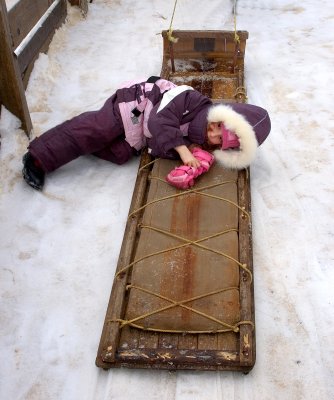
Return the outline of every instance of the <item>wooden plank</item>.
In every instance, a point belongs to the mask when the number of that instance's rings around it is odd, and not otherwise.
[[[185,304],[191,310],[180,307],[174,307],[138,320],[136,324],[152,328],[156,327],[167,330],[179,330],[190,331],[222,329],[220,325],[207,318],[192,311],[192,307],[203,313],[233,325],[239,317],[239,293],[235,289],[223,290],[237,287],[239,280],[239,268],[233,259],[238,259],[237,234],[238,210],[234,205],[237,201],[237,193],[236,180],[238,175],[236,171],[229,171],[216,165],[206,174],[202,176],[198,183],[199,188],[209,186],[215,176],[219,176],[221,185],[215,185],[204,190],[175,197],[178,191],[163,180],[176,162],[160,160],[154,166],[152,174],[156,179],[152,180],[147,201],[154,203],[146,207],[143,215],[142,229],[134,258],[139,260],[146,257],[133,266],[132,283],[125,319],[130,320],[146,313],[171,305],[171,301],[157,297],[154,293],[176,301],[180,301],[203,296]],[[229,258],[211,252],[210,249],[228,254]],[[184,245],[188,241],[200,241],[197,245]],[[147,258],[148,254],[154,254],[160,252],[153,257]],[[206,263],[210,258],[210,266]],[[209,292],[217,292],[206,296]],[[217,308],[217,304],[225,305]],[[166,196],[175,196],[167,199]],[[219,197],[229,200],[220,200]],[[174,342],[170,345],[176,346]]]
[[[202,334],[198,335],[198,343],[197,348],[200,350],[218,350],[218,343],[217,334]]]
[[[11,35],[8,20],[5,0],[0,0],[0,66],[0,103],[21,120],[22,127],[29,137],[32,129],[32,124],[27,104],[23,86],[17,61],[13,55]]]
[[[253,324],[240,325],[240,363],[243,365],[253,366],[255,362],[255,326],[254,303],[254,283],[253,274],[251,230],[250,222],[244,213],[240,212],[239,217],[239,256],[240,262],[246,266],[250,273],[248,273],[244,269],[240,283],[240,291],[241,319],[244,321],[249,321]],[[251,209],[250,182],[250,174],[249,169],[239,172],[239,184],[240,188],[239,193],[239,203],[250,215]]]
[[[14,49],[18,46],[53,2],[54,0],[20,0],[9,10],[8,15],[9,24],[12,38],[12,45]]]
[[[188,334],[184,333],[186,334],[180,334],[178,340],[178,349],[181,350],[186,349],[193,350],[197,348],[198,346],[198,335],[192,334]]]
[[[143,331],[139,332],[139,339],[138,348],[146,348],[155,349],[159,347],[159,334],[155,332],[150,332]]]
[[[126,326],[128,327],[124,327],[121,331],[120,339],[118,348],[122,350],[133,349],[137,349],[139,346],[139,330],[133,328]]]
[[[41,51],[46,49],[56,29],[62,24],[65,19],[67,10],[66,5],[66,0],[61,0],[56,4],[52,11],[47,14],[45,19],[30,38],[23,48],[19,52],[17,47],[16,52],[20,69],[22,74],[26,71],[29,65],[31,65]]]
[[[173,45],[174,55],[177,59],[180,53],[181,57],[185,53],[192,53],[192,57],[199,55],[205,54],[207,57],[200,56],[199,59],[210,58],[211,55],[218,52],[222,54],[222,55],[228,53],[233,54],[235,47],[235,36],[233,31],[185,31],[173,30],[173,37],[180,39]],[[248,37],[248,32],[244,31],[236,31],[240,39],[240,51],[244,52],[246,45],[246,40]],[[210,40],[210,39],[214,40],[214,45],[206,48],[197,45],[196,41],[201,39]],[[167,35],[167,31],[163,31],[162,35],[164,40],[168,40]],[[165,45],[164,50],[165,56],[169,51],[169,47]]]
[[[239,333],[229,332],[225,332],[227,333],[218,334],[217,337],[217,344],[218,350],[225,351],[235,351],[240,352],[239,345],[240,340],[239,339],[240,336]]]
[[[159,349],[158,350],[144,349],[139,349],[137,350],[123,350],[119,351],[117,356],[118,360],[123,366],[132,367],[152,368],[167,369],[171,370],[176,369],[190,369],[213,370],[239,370],[239,358],[237,353],[228,351],[196,350]]]
[[[236,31],[241,42],[237,45],[236,45],[234,32],[228,31],[182,31],[174,30],[172,36],[180,40],[170,45],[167,35],[167,31],[163,32],[164,45],[163,62],[167,64],[167,60],[171,60],[171,51],[174,58],[186,60],[190,58],[202,60],[215,59],[221,58],[230,59],[231,64],[236,63],[239,69],[244,69],[244,59],[246,44],[246,40],[248,37],[248,33],[244,31]],[[203,39],[214,40],[214,45],[205,49],[198,46],[196,41]]]
[[[166,333],[164,334],[160,334],[159,337],[159,348],[162,349],[177,349],[178,345],[178,343],[179,335],[175,334],[170,334]]]

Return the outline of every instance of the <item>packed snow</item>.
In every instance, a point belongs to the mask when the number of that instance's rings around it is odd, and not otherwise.
[[[44,193],[35,191],[24,183],[21,176],[21,160],[28,143],[19,121],[3,107],[0,122],[1,145],[0,330],[1,340],[0,399],[106,399],[167,400],[248,399],[321,400],[334,398],[334,303],[334,247],[333,243],[334,193],[333,184],[334,164],[333,77],[334,9],[332,0],[238,0],[237,28],[249,31],[246,53],[246,74],[249,102],[267,108],[272,120],[272,133],[260,149],[251,169],[257,360],[254,368],[247,376],[237,372],[161,371],[119,369],[106,371],[95,367],[95,359],[138,167],[138,158],[123,166],[117,166],[90,156],[77,159],[48,176]],[[174,1],[94,0],[85,19],[77,7],[68,7],[68,21],[56,32],[47,55],[41,54],[35,64],[26,93],[36,137],[54,125],[83,111],[97,109],[123,80],[159,74],[162,60],[162,41],[160,32],[169,27]],[[232,3],[227,0],[194,1],[178,0],[173,29],[233,29]]]

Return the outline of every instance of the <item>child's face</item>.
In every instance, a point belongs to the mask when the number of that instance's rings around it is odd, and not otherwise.
[[[210,122],[208,126],[207,136],[209,145],[221,145],[222,139],[221,123],[214,123]]]

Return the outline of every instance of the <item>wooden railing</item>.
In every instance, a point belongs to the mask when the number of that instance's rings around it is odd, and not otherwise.
[[[0,105],[3,105],[21,120],[22,127],[29,137],[32,127],[32,125],[27,105],[24,91],[28,81],[34,63],[40,52],[46,52],[55,31],[63,22],[67,14],[67,0],[21,0],[8,10],[7,9],[5,0],[0,0],[0,40],[1,44],[0,51]]]

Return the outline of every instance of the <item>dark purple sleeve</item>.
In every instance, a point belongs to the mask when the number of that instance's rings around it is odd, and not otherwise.
[[[173,149],[177,146],[183,145],[185,144],[182,133],[180,129],[183,107],[181,109],[179,99],[176,98],[172,101],[162,110],[157,113],[160,102],[152,110],[148,123],[149,130],[152,135],[152,138],[149,142],[149,146],[151,147],[153,155],[168,158],[173,154]]]
[[[152,155],[167,158],[176,158],[177,154],[174,149],[177,146],[190,144],[188,138],[183,136],[183,133],[180,129],[180,125],[191,121],[196,115],[199,110],[207,103],[208,99],[195,90],[188,90],[178,95],[167,105],[161,111],[157,112],[160,104],[159,102],[152,110],[148,123],[148,128],[152,136],[152,137],[148,142],[149,147],[152,149]]]

